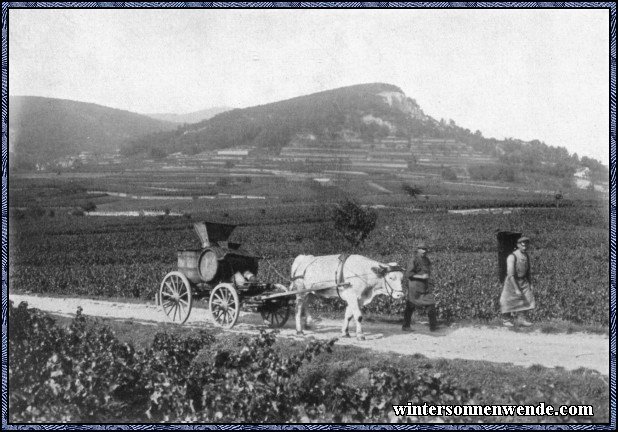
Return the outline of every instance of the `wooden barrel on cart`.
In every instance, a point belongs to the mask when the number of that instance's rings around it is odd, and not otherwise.
[[[201,277],[199,273],[198,265],[200,256],[202,251],[200,250],[177,250],[178,262],[178,269],[181,273],[185,275],[188,280],[192,283],[201,283]]]
[[[178,250],[178,269],[186,276],[189,281],[195,284],[205,282],[212,282],[217,276],[220,269],[220,264],[216,253],[212,248],[207,248],[203,250]]]
[[[201,278],[204,282],[210,282],[214,280],[219,268],[219,264],[216,252],[211,249],[204,249],[199,259],[198,268],[199,274]]]

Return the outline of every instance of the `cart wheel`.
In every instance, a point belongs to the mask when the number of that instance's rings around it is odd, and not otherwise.
[[[164,278],[161,284],[159,296],[160,307],[168,318],[175,323],[182,324],[186,322],[190,314],[192,306],[192,296],[190,283],[184,274],[174,271],[167,274]]]
[[[232,328],[235,324],[239,316],[240,304],[238,295],[232,284],[227,283],[223,283],[216,286],[212,291],[210,297],[209,306],[211,314],[216,325],[225,328]]]
[[[288,297],[280,297],[273,299],[264,301],[263,305],[260,308],[260,313],[264,322],[273,328],[280,328],[284,326],[288,320],[290,315],[290,305]],[[281,285],[277,285],[275,290],[271,293],[287,292],[287,289]]]

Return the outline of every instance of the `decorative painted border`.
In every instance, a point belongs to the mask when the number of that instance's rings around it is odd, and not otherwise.
[[[607,2],[423,2],[417,3],[399,2],[189,2],[39,2],[2,2],[1,24],[2,28],[2,97],[1,101],[2,119],[2,320],[2,430],[23,430],[27,429],[60,430],[76,429],[83,430],[161,430],[165,429],[184,430],[206,429],[211,430],[328,430],[332,429],[349,430],[510,430],[614,430],[616,425],[616,4]],[[8,425],[7,398],[7,329],[8,291],[7,287],[8,265],[8,204],[7,200],[8,162],[8,14],[9,8],[141,8],[145,7],[170,8],[321,8],[533,8],[608,8],[610,15],[609,29],[610,35],[610,93],[609,97],[610,111],[610,289],[610,423],[606,425],[579,425],[559,424],[529,425],[515,424],[443,425],[405,425],[401,424],[355,425],[298,424],[280,425],[228,425],[220,424],[192,425],[134,424],[118,425],[114,424],[100,425],[89,424],[77,425],[51,424]]]

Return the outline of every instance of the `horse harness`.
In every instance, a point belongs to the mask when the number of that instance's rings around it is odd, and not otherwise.
[[[345,284],[345,279],[343,273],[344,266],[347,259],[349,258],[350,254],[344,253],[339,255],[338,260],[339,262],[335,274],[335,286],[338,297],[343,300],[340,294],[340,287]],[[385,274],[383,275],[386,294],[390,297],[392,297],[394,290],[388,281]],[[318,259],[315,259],[308,264],[301,275],[296,275],[292,277],[292,281],[299,279],[304,279],[308,268]],[[398,267],[393,267],[389,266],[387,273],[392,271],[403,270]]]
[[[340,294],[340,288],[345,282],[343,271],[344,265],[350,254],[343,253],[339,255],[338,260],[339,262],[335,274],[335,286],[338,297],[343,300]],[[297,275],[293,276],[291,280],[294,281],[298,279],[304,279],[308,268],[318,259],[315,259],[308,264],[304,269],[301,275]]]

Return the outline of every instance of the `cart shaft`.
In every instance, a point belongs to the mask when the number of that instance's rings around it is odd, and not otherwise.
[[[347,288],[352,285],[349,283],[343,283],[335,285],[324,287],[314,288],[310,288],[301,290],[270,294],[262,295],[254,297],[256,300],[260,301],[272,299],[281,297],[290,296],[294,295],[307,293],[329,289],[342,288]]]

